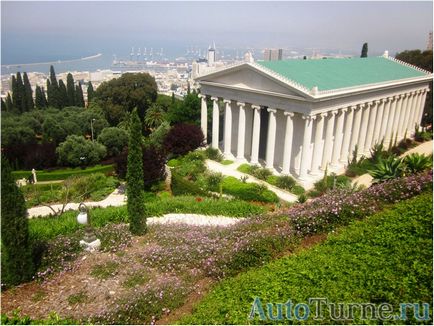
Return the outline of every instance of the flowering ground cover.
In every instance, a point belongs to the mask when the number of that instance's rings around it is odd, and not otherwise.
[[[301,239],[313,234],[331,230],[354,219],[361,219],[404,198],[410,198],[432,188],[432,171],[409,177],[392,181],[355,193],[350,192],[330,193],[309,202],[268,214],[259,214],[229,227],[199,227],[180,225],[150,225],[148,233],[140,237],[132,237],[125,222],[125,215],[118,211],[111,221],[119,224],[108,224],[95,217],[95,223],[106,226],[98,229],[103,245],[103,253],[88,255],[76,249],[83,230],[76,231],[67,226],[65,230],[60,226],[51,231],[49,226],[39,227],[38,232],[50,240],[43,256],[38,280],[4,292],[2,296],[2,311],[10,314],[20,306],[22,315],[28,315],[32,318],[45,318],[54,310],[62,317],[93,323],[150,323],[165,318],[174,310],[192,300],[196,294],[205,290],[212,284],[254,267],[263,265],[295,248]],[[66,223],[74,223],[73,216]]]
[[[276,305],[274,305],[271,316],[266,303],[285,303],[290,299],[293,307],[298,303],[308,303],[310,298],[325,298],[332,303],[388,303],[392,305],[394,314],[400,316],[399,303],[425,303],[432,308],[432,271],[433,255],[432,244],[432,191],[413,198],[394,205],[389,209],[373,215],[362,221],[356,221],[349,226],[338,231],[336,235],[330,235],[325,243],[291,256],[276,260],[264,266],[225,280],[214,289],[195,308],[193,314],[180,320],[181,324],[260,324],[279,323],[336,324],[331,316],[342,318],[341,312],[332,311],[328,306],[324,305],[323,318],[315,320],[315,303],[309,303],[311,313],[304,321],[297,321],[292,311],[292,320],[287,319],[286,311],[280,313],[283,317],[281,321],[270,319],[278,316]],[[387,323],[424,324],[432,324],[432,309],[426,316],[422,310],[418,312],[422,319],[416,320],[413,312],[409,309],[405,320],[388,320]],[[360,311],[355,310],[354,320],[341,320],[337,323],[382,323],[378,320],[366,320],[361,318]],[[261,316],[257,308],[249,320],[254,299],[259,298],[265,313]],[[305,316],[304,309],[301,315]]]

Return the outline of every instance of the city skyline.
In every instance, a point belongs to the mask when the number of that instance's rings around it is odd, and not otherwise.
[[[408,49],[425,49],[429,33],[432,29],[432,2],[206,2],[7,2],[2,1],[2,64],[31,62],[31,57],[37,59],[82,56],[102,52],[108,54],[127,52],[134,45],[161,47],[173,52],[191,45],[205,46],[214,40],[217,45],[238,48],[329,49],[355,53],[360,50],[363,43],[368,42],[370,55],[377,55],[388,49],[393,56],[396,52]]]

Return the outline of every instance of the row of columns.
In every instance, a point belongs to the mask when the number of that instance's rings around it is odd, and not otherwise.
[[[308,171],[312,175],[322,174],[321,170],[325,170],[329,164],[334,168],[346,163],[357,145],[359,156],[368,154],[373,145],[382,141],[386,147],[396,139],[401,140],[406,132],[409,133],[414,130],[414,126],[421,121],[427,90],[425,89],[321,113],[314,115],[300,115],[304,122],[304,129],[300,159],[299,174],[299,179],[307,179]],[[293,120],[296,113],[284,111],[285,125],[282,168],[282,174],[290,174],[294,129]],[[276,118],[277,108],[267,108],[269,115],[265,159],[267,168],[273,169],[276,143]],[[259,155],[261,107],[257,105],[251,105],[253,112],[253,128],[250,164],[258,164]],[[242,102],[236,102],[239,110],[236,156],[237,159],[245,159],[246,104]],[[232,133],[232,113],[231,100],[225,99],[225,121],[223,151],[226,156],[231,155]],[[218,148],[219,130],[219,106],[217,97],[210,97],[213,102],[212,117],[212,148]],[[201,95],[201,125],[204,135],[207,136],[207,109],[206,96]],[[313,144],[313,151],[311,151],[312,134],[315,126],[315,136]],[[325,128],[325,135],[322,141]]]

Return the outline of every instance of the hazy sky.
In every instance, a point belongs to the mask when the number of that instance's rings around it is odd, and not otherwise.
[[[360,51],[363,42],[368,42],[370,54],[381,53],[386,49],[393,53],[406,49],[425,48],[428,35],[433,23],[433,2],[248,2],[13,2],[1,1],[1,34],[3,62],[23,53],[41,54],[45,51],[52,51],[59,55],[74,52],[78,54],[105,51],[118,51],[122,48],[128,49],[132,46],[181,46],[196,45],[205,46],[214,40],[218,46],[338,49],[344,51]]]

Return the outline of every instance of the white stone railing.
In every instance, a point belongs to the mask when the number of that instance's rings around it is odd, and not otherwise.
[[[426,74],[432,74],[432,73],[428,71],[413,65],[398,59],[389,56],[389,57],[386,58],[392,61],[396,62],[403,65],[414,69],[418,71],[422,72]]]

